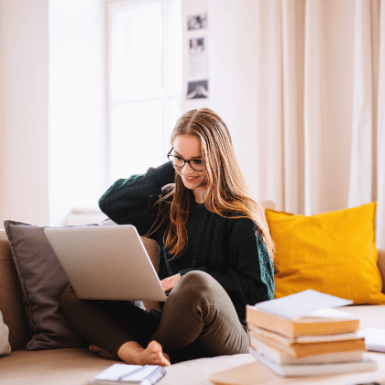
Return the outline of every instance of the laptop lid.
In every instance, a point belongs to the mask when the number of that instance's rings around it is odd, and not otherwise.
[[[80,227],[46,228],[44,231],[63,268],[67,274],[78,297],[82,299],[103,300],[138,300],[165,301],[167,297],[161,285],[160,281],[137,231],[133,225],[121,225],[119,226],[100,226]]]

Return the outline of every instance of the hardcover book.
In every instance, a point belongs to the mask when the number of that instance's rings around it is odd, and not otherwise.
[[[283,365],[319,364],[342,362],[355,362],[362,361],[363,355],[363,350],[358,350],[354,351],[319,354],[309,356],[301,358],[295,358],[289,354],[278,350],[256,339],[252,339],[252,345],[249,349],[250,354],[257,358],[258,354],[262,354],[278,364]]]
[[[293,376],[310,376],[342,373],[377,370],[378,366],[376,362],[370,358],[364,355],[362,360],[358,362],[329,363],[321,364],[288,365],[280,365],[262,354],[257,354],[257,359],[267,367],[280,376],[288,377]]]
[[[311,290],[306,291],[288,296],[286,297],[260,303],[254,306],[247,305],[246,310],[246,320],[249,325],[254,326],[283,335],[291,339],[300,336],[310,336],[339,334],[356,332],[359,328],[359,320],[348,313],[332,308],[334,306],[343,306],[351,303],[351,301],[328,295]]]

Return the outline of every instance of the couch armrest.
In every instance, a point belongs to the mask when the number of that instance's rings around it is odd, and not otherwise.
[[[378,249],[378,267],[380,271],[382,279],[383,285],[382,291],[385,295],[385,249]]]

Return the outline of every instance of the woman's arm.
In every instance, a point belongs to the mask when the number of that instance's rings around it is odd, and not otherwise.
[[[152,226],[156,218],[158,210],[154,205],[162,193],[162,187],[170,183],[174,183],[175,173],[174,168],[169,162],[157,168],[150,168],[145,174],[133,175],[127,179],[120,179],[113,184],[99,200],[99,207],[109,218],[119,224],[133,224],[137,229],[140,235],[144,235]]]
[[[183,275],[192,270],[199,270],[207,272],[217,280],[224,288],[232,300],[242,323],[245,323],[245,310],[246,304],[255,305],[253,304],[274,298],[274,269],[265,244],[261,236],[255,236],[255,230],[244,232],[242,236],[240,231],[234,231],[230,239],[230,253],[231,267],[225,272],[205,266],[195,267],[181,270],[179,274]]]

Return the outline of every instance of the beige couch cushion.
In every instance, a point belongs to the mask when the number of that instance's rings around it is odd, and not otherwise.
[[[115,362],[102,358],[84,349],[72,349],[63,349],[39,351],[27,351],[23,350],[14,352],[9,356],[0,358],[0,381],[2,385],[18,385],[22,384],[37,385],[87,385],[91,378]],[[255,361],[249,353],[235,356],[224,356],[207,359],[193,360],[168,367],[166,375],[158,385],[194,385],[211,384],[208,379],[209,374],[240,365]]]
[[[0,373],[1,383],[9,385],[31,384],[87,384],[90,379],[99,372],[110,366],[114,362],[102,358],[95,354],[89,352],[85,349],[73,348],[68,349],[63,349],[32,351],[21,350],[11,353],[11,355],[0,359]]]
[[[37,384],[42,385],[86,385],[91,378],[115,362],[103,359],[85,349],[58,349],[56,350],[45,350],[32,352],[23,350],[14,352],[9,356],[0,358],[0,381],[1,385]],[[233,356],[225,356],[188,361],[168,367],[166,376],[160,381],[158,385],[212,385],[208,378],[211,374],[256,361],[250,354],[240,354]],[[321,384],[326,379],[334,384],[345,384],[362,381],[369,378],[370,373],[370,379],[379,379],[381,375],[385,376],[385,355],[380,353],[369,353],[379,364],[379,370],[367,373],[366,372],[340,376],[332,376],[312,378],[304,378],[300,384]],[[385,305],[381,306],[348,306],[341,309],[357,316],[361,322],[361,330],[370,327],[380,327],[385,328]],[[277,384],[298,383],[296,379],[286,379],[280,378],[269,371],[264,369],[265,376],[264,381],[256,382],[263,384]],[[353,381],[354,377],[358,381]]]
[[[0,385],[17,385],[27,383],[33,385],[86,385],[91,378],[114,362],[103,359],[84,349],[60,349],[56,350],[36,351],[17,351],[6,357],[0,358]],[[176,364],[168,367],[166,376],[160,381],[158,385],[212,385],[208,378],[211,374],[256,361],[251,355],[246,354],[231,356],[224,356],[194,360]],[[344,384],[371,379],[385,378],[385,355],[380,353],[369,353],[379,364],[379,370],[368,373],[364,372],[344,375],[309,378],[302,379],[301,383],[324,384]],[[351,306],[342,308],[342,310],[358,316],[361,322],[361,328],[374,327],[380,327],[385,328],[385,305],[381,306]],[[286,379],[278,377],[269,371],[263,369],[262,376],[257,383],[266,385],[277,384],[298,383],[298,379]]]

